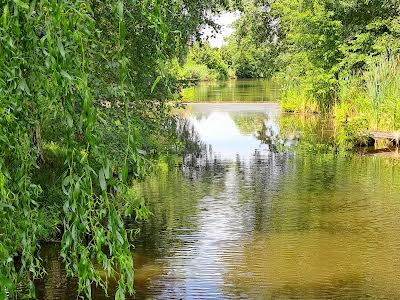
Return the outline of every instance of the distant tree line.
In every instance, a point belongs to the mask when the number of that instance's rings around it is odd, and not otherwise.
[[[234,23],[235,32],[221,49],[212,49],[213,55],[222,59],[228,69],[228,73],[238,78],[264,78],[275,77],[282,84],[281,105],[286,110],[312,113],[333,110],[339,123],[345,123],[350,132],[361,128],[368,129],[396,130],[400,128],[400,59],[400,0],[354,0],[348,1],[330,0],[243,0],[236,8],[241,12],[239,20]],[[210,52],[207,45],[204,51]],[[202,60],[195,60],[201,64]]]

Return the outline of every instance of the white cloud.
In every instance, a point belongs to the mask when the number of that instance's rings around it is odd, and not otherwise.
[[[213,17],[214,21],[222,27],[218,32],[214,32],[208,25],[202,31],[202,36],[205,41],[207,38],[210,43],[211,47],[220,47],[225,44],[224,39],[230,36],[234,31],[231,25],[235,21],[239,18],[239,12],[225,12]]]

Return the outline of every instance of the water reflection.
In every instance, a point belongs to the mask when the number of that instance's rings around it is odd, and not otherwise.
[[[400,201],[396,191],[400,188],[400,170],[390,161],[357,156],[345,157],[332,152],[324,153],[301,152],[288,148],[277,152],[278,145],[293,145],[303,141],[307,144],[332,144],[332,127],[329,121],[312,117],[307,120],[300,116],[283,115],[273,106],[249,106],[240,111],[236,105],[222,106],[193,105],[191,119],[201,139],[213,147],[206,155],[205,163],[194,168],[188,165],[185,170],[185,178],[190,178],[193,189],[199,185],[206,187],[192,204],[196,206],[196,210],[190,219],[194,231],[182,233],[179,225],[175,227],[175,235],[181,243],[171,243],[167,248],[172,249],[171,254],[158,260],[165,262],[165,274],[153,280],[149,289],[150,296],[155,298],[212,299],[224,298],[239,299],[247,298],[254,299],[321,299],[344,298],[350,299],[379,298],[398,298],[400,281],[400,238],[397,233],[399,229]],[[173,203],[178,198],[187,198],[182,194],[169,198],[169,187],[161,193],[154,195],[153,199],[166,198]],[[240,118],[254,123],[241,129]]]
[[[329,120],[282,114],[276,105],[268,104],[250,105],[192,104],[189,119],[199,137],[207,146],[201,155],[184,160],[182,168],[154,175],[140,185],[140,193],[145,196],[154,215],[144,226],[135,251],[137,267],[136,280],[137,299],[366,299],[400,299],[400,200],[400,167],[394,160],[353,155],[342,156],[331,151],[301,151],[311,145],[326,145],[333,147],[333,128]],[[61,299],[68,299],[58,290],[66,288],[72,290],[74,286],[62,280],[51,279],[45,284],[48,295],[56,295]],[[95,290],[95,299],[106,299],[103,294]]]
[[[271,197],[256,218],[252,237],[237,246],[242,255],[237,258],[234,264],[229,265],[226,275],[227,286],[235,287],[229,289],[256,299],[272,298],[321,299],[343,298],[350,299],[378,298],[383,299],[398,299],[400,280],[399,262],[400,238],[398,235],[400,206],[395,190],[400,187],[399,171],[384,161],[355,158],[351,159],[332,156],[295,159],[292,166],[278,186],[279,192]]]
[[[278,131],[276,121],[279,114],[279,107],[275,104],[233,104],[229,105],[221,104],[193,104],[189,106],[192,114],[189,118],[201,141],[206,144],[211,146],[213,155],[221,159],[234,159],[238,156],[242,159],[248,159],[257,151],[266,152],[268,149],[267,145],[257,138],[257,134],[265,125],[274,132]]]
[[[184,89],[182,93],[183,100],[187,102],[276,102],[279,98],[279,87],[277,83],[273,81],[259,80],[245,80],[220,81],[212,81],[203,83]]]

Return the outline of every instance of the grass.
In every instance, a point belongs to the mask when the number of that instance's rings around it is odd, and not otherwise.
[[[400,131],[400,57],[388,54],[376,58],[370,61],[366,70],[362,73],[350,76],[345,76],[339,79],[333,86],[336,86],[334,104],[330,106],[329,112],[335,117],[339,143],[346,144],[346,147],[356,144],[364,144],[369,131]],[[314,83],[307,78],[297,82],[285,79],[284,87],[281,97],[280,103],[283,110],[289,112],[312,113],[324,111],[321,107],[325,106],[323,98],[319,99],[315,91],[318,85],[316,78]],[[323,94],[328,90],[322,87]],[[325,76],[327,80],[330,80],[329,76]]]
[[[398,131],[400,128],[400,65],[398,57],[385,55],[370,64],[368,70],[359,76],[349,76],[339,80],[338,100],[333,110],[336,120],[338,131],[340,138],[343,142],[360,144],[364,144],[369,131]]]
[[[188,61],[182,68],[180,72],[180,77],[188,80],[199,81],[208,81],[217,80],[218,76],[219,75],[213,70],[208,69],[206,65],[196,63],[192,61]]]
[[[313,113],[319,113],[320,109],[317,101],[309,96],[306,89],[301,86],[292,85],[288,85],[284,90],[281,95],[280,104],[283,110],[287,112],[292,112]]]
[[[369,71],[364,74],[366,94],[369,101],[369,105],[366,109],[373,112],[371,123],[371,125],[374,129],[381,130],[400,130],[400,114],[399,110],[400,106],[400,58],[398,57],[385,55],[371,65]]]

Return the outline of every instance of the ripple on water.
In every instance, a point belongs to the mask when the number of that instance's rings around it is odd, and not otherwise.
[[[201,106],[200,114],[193,113],[192,119],[204,142],[212,145],[212,149],[194,165],[185,165],[182,170],[173,170],[150,177],[140,185],[140,193],[144,195],[154,216],[143,225],[136,252],[136,277],[137,299],[393,299],[400,299],[400,170],[389,161],[380,158],[288,151],[277,152],[275,147],[266,147],[252,131],[258,125],[250,124],[253,117],[258,123],[261,115],[274,133],[290,132],[291,127],[297,128],[296,119],[282,120],[278,110],[272,106],[254,105],[245,110],[218,105],[217,115],[214,108]],[[62,293],[64,289],[73,290],[77,287],[59,278],[62,268],[52,256],[45,259],[49,267],[50,279],[40,285],[42,299],[68,299],[73,293]],[[318,135],[318,121],[309,123],[299,120],[314,136]],[[96,299],[106,299],[100,292],[95,292]]]

